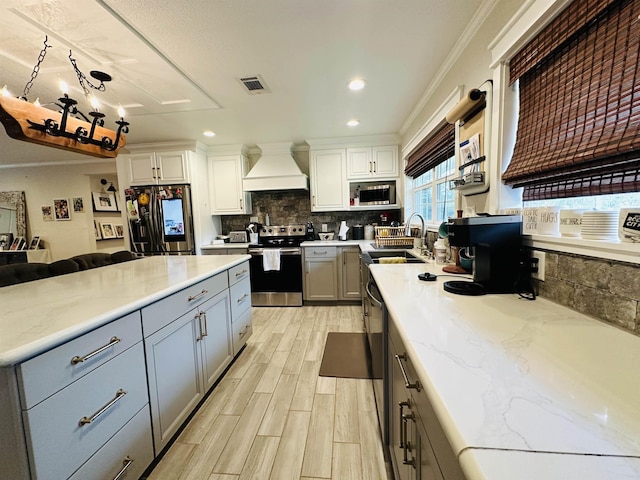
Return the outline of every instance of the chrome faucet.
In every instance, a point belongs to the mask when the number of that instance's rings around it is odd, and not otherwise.
[[[420,236],[418,237],[422,239],[423,245],[426,243],[426,239],[424,238],[426,235],[425,224],[425,220],[419,213],[415,212],[410,215],[410,216],[406,222],[405,232],[405,236],[411,236],[411,221],[415,215],[420,219],[421,223]]]

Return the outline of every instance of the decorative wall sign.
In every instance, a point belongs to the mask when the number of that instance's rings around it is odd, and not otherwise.
[[[114,224],[114,228],[116,236],[116,238],[124,238],[124,229],[122,224]]]
[[[41,208],[43,221],[47,222],[50,221],[54,221],[53,211],[53,207],[50,205],[42,205]]]

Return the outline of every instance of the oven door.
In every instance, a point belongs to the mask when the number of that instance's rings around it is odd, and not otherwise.
[[[263,248],[249,248],[250,258],[252,306],[302,306],[302,254],[300,248],[281,248],[277,249],[280,253],[280,269],[264,271],[264,263]]]

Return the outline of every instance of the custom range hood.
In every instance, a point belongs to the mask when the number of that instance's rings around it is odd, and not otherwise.
[[[257,191],[280,190],[303,189],[308,190],[308,177],[300,169],[296,163],[292,155],[293,144],[289,143],[274,143],[258,145],[262,154],[255,165],[243,179],[243,189],[246,191]]]

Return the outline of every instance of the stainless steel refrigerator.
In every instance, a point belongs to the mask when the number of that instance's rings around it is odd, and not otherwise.
[[[131,187],[125,190],[127,212],[129,220],[131,248],[134,252],[143,255],[195,255],[195,247],[190,184],[182,185],[156,185]]]

